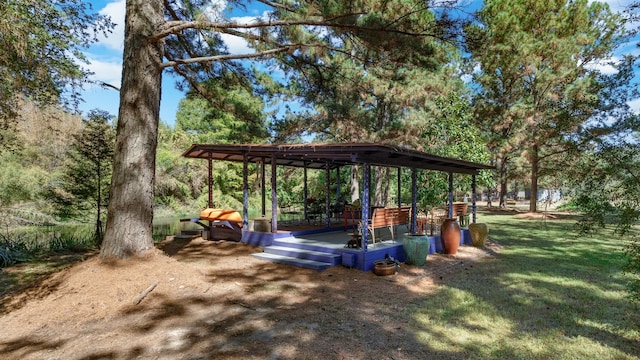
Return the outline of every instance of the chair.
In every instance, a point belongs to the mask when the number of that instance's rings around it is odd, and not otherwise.
[[[429,212],[428,219],[430,236],[440,233],[440,228],[442,224],[447,217],[448,211],[442,209],[436,208],[432,208]],[[435,233],[434,231],[435,228]]]
[[[362,208],[351,205],[345,204],[343,211],[344,223],[344,230],[345,232],[350,224],[354,230],[357,225],[356,220],[360,220],[361,216]]]
[[[469,221],[469,216],[467,212],[468,207],[468,203],[464,202],[454,202],[453,205],[453,212],[454,216],[458,217],[458,219],[460,226],[467,226]]]

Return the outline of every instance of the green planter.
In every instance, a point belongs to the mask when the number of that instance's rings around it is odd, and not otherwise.
[[[468,227],[471,237],[472,244],[476,247],[480,247],[484,246],[488,236],[488,231],[489,231],[487,223],[472,223]]]
[[[429,251],[430,243],[428,236],[423,234],[410,234],[406,233],[403,237],[403,247],[407,257],[406,263],[411,265],[420,266],[424,266]]]

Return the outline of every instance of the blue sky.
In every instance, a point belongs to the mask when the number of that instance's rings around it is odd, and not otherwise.
[[[115,86],[120,87],[120,81],[122,68],[123,30],[125,11],[125,0],[89,0],[95,10],[105,15],[109,15],[113,22],[117,25],[114,31],[109,37],[103,38],[86,52],[87,56],[91,63],[87,68],[94,73],[92,79],[108,83]],[[117,117],[119,101],[119,95],[115,90],[94,85],[86,85],[83,94],[84,103],[79,108],[84,113],[92,109],[105,110]],[[165,73],[163,77],[160,117],[162,121],[172,126],[175,122],[175,116],[179,102],[185,95],[175,88],[175,79],[169,75]],[[225,40],[231,52],[235,54],[247,53],[251,52],[242,39],[226,35]],[[260,16],[264,7],[253,1],[248,9],[247,14],[241,14],[247,22],[251,17]],[[607,0],[613,11],[620,11],[633,0]],[[618,50],[618,54],[632,53],[639,54],[640,50],[634,41]],[[217,6],[224,9],[226,5],[226,0],[211,0],[212,6]],[[640,98],[630,103],[631,107],[640,114]],[[600,70],[604,72],[611,71],[606,66],[602,66]],[[240,16],[237,21],[244,21]]]

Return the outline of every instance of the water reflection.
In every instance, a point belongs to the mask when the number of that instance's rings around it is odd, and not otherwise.
[[[0,240],[15,242],[19,242],[27,247],[35,249],[49,247],[47,246],[53,242],[61,239],[89,245],[94,243],[93,239],[95,231],[95,224],[81,223],[71,224],[48,226],[25,226],[15,229],[5,229],[0,236]],[[153,241],[157,242],[165,240],[168,236],[172,236],[180,234],[182,230],[195,229],[199,228],[197,224],[186,222],[180,222],[180,218],[174,217],[154,220],[153,227]]]

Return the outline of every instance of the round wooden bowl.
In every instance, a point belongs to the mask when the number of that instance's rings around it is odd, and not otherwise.
[[[396,271],[396,265],[394,261],[390,260],[380,260],[375,262],[374,263],[374,267],[373,271],[375,275],[382,276],[393,275]]]

